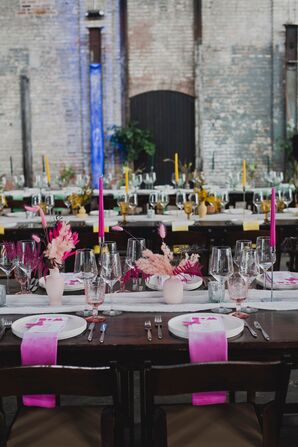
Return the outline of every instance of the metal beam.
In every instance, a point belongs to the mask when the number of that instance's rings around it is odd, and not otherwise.
[[[31,127],[31,114],[30,91],[30,82],[29,78],[25,75],[21,75],[20,80],[21,107],[21,117],[22,139],[23,163],[23,168],[25,180],[25,184],[28,188],[33,186],[33,159],[32,150]]]

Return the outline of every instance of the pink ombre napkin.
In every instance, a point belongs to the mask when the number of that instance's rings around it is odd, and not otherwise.
[[[189,345],[190,359],[192,363],[203,362],[227,361],[227,340],[222,319],[221,316],[210,316],[208,317],[193,317],[191,321],[183,323],[188,326],[189,334]],[[211,392],[200,392],[192,395],[192,401],[193,405],[207,405],[223,403],[226,401],[226,391],[213,391]]]
[[[55,365],[57,362],[57,353],[58,333],[63,330],[66,323],[66,318],[64,317],[51,318],[47,317],[39,317],[32,323],[27,324],[28,330],[24,335],[21,346],[21,357],[23,366],[36,365]],[[54,395],[28,395],[23,397],[23,404],[26,406],[35,406],[49,408],[53,408],[56,404],[56,400]]]

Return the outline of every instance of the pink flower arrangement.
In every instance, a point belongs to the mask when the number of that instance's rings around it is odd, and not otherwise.
[[[182,276],[188,274],[186,275],[202,276],[201,267],[199,263],[199,254],[193,254],[190,256],[186,253],[184,257],[177,266],[173,265],[172,263],[174,255],[164,241],[166,234],[166,228],[163,223],[159,225],[158,233],[162,240],[161,250],[163,254],[155,254],[150,250],[147,249],[143,251],[142,256],[136,263],[136,267],[146,276],[157,275],[173,276],[178,275]]]
[[[37,243],[44,242],[45,244],[45,249],[43,253],[48,268],[59,268],[67,258],[73,254],[72,250],[73,250],[79,241],[77,232],[72,232],[70,225],[61,220],[58,221],[53,229],[48,231],[46,220],[43,210],[39,206],[33,207],[29,207],[25,206],[26,210],[32,212],[39,212],[45,235],[45,241],[42,241],[40,237],[36,235],[32,235],[32,237]]]

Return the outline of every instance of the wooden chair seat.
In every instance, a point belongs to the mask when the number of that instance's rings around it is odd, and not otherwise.
[[[219,447],[229,447],[233,446],[242,447],[262,447],[262,435],[261,430],[253,405],[244,403],[235,405],[231,404],[224,405],[198,406],[182,405],[168,406],[164,409],[166,417],[167,433],[167,443],[168,447]]]
[[[22,447],[26,446],[35,447],[98,447],[102,446],[101,437],[101,423],[102,409],[95,407],[65,407],[67,406],[50,409],[44,408],[24,408],[20,409],[11,427],[7,443],[7,447]]]

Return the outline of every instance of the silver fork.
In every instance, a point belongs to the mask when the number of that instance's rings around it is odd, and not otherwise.
[[[11,320],[1,319],[0,324],[0,340],[2,339],[5,333],[6,329],[10,328],[12,324],[12,322]]]
[[[150,320],[146,320],[144,324],[144,327],[147,332],[147,339],[148,341],[152,341],[152,337],[151,328],[152,327],[151,322]]]
[[[155,327],[157,327],[158,333],[158,339],[162,339],[163,338],[162,331],[162,319],[161,315],[156,315],[154,319]]]

